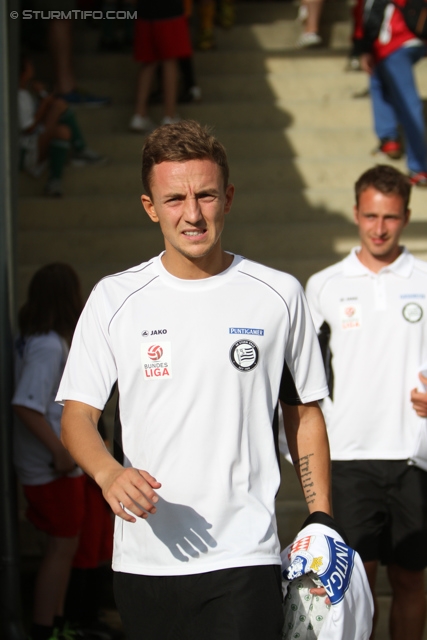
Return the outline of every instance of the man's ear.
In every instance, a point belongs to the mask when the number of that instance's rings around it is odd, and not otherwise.
[[[224,214],[228,214],[231,208],[234,196],[235,190],[235,188],[233,184],[229,184],[226,189],[225,196],[225,203]]]
[[[360,224],[359,223],[359,218],[358,209],[357,205],[354,205],[353,210],[353,218],[356,225]]]
[[[146,212],[152,221],[156,223],[160,221],[155,211],[155,208],[153,203],[150,197],[145,194],[141,196],[141,202]]]
[[[408,208],[405,212],[405,226],[409,223],[410,219],[411,211],[412,210]]]

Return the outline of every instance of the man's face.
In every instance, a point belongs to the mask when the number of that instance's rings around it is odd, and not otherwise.
[[[409,220],[409,210],[405,210],[404,199],[395,193],[386,195],[378,191],[374,187],[370,187],[360,194],[358,206],[354,206],[354,219],[359,228],[360,241],[363,253],[386,263],[394,261],[399,256],[399,239],[402,232]]]
[[[180,162],[163,162],[154,166],[151,178],[151,187],[152,197],[142,196],[142,203],[149,217],[155,222],[159,222],[164,237],[168,262],[184,257],[193,262],[204,258],[209,261],[210,257],[221,251],[220,238],[224,224],[224,217],[230,210],[235,189],[231,184],[224,190],[223,177],[220,167],[211,160],[203,159]]]

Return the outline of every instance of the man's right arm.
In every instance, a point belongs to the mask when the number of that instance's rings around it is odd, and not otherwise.
[[[146,471],[133,468],[125,468],[116,461],[107,449],[96,427],[102,411],[82,402],[66,400],[61,423],[61,440],[79,466],[96,481],[102,490],[104,497],[111,507],[114,513],[129,522],[136,522],[135,516],[145,518],[156,511],[155,503],[159,500],[155,491],[162,485]]]

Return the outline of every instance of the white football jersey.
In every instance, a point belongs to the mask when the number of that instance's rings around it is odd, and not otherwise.
[[[427,264],[403,250],[398,259],[375,274],[360,262],[355,248],[344,260],[312,276],[307,283],[307,298],[316,328],[321,340],[329,336],[330,364],[331,396],[323,404],[333,460],[372,459],[408,459],[415,457],[421,438],[427,433],[427,421],[417,416],[411,405],[410,396],[412,388],[422,388],[418,376],[419,367],[427,358]]]
[[[104,278],[93,291],[78,324],[57,399],[81,401],[102,410],[116,379],[119,387],[122,446],[126,465],[148,470],[162,485],[156,513],[132,524],[116,518],[113,568],[119,571],[155,575],[191,574],[233,567],[280,563],[274,501],[280,480],[272,424],[278,398],[289,404],[307,403],[325,397],[327,389],[318,341],[301,287],[293,277],[235,256],[232,265],[219,275],[199,280],[182,280],[166,272],[159,257],[123,273]]]

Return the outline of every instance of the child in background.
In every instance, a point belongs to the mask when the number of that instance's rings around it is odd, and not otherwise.
[[[130,130],[136,132],[150,132],[156,127],[147,114],[148,101],[155,73],[158,65],[162,63],[162,72],[164,111],[163,124],[169,124],[177,121],[176,107],[179,75],[177,59],[190,57],[192,53],[188,24],[184,11],[182,0],[138,0],[138,18],[135,29],[134,44],[134,57],[141,65],[137,83],[137,90],[134,113],[129,124]]]
[[[80,166],[91,164],[100,164],[106,161],[105,157],[88,148],[79,127],[75,116],[65,100],[56,97],[55,93],[48,93],[43,84],[34,79],[35,74],[33,64],[29,58],[24,55],[21,62],[18,96],[18,110],[20,133],[20,159],[21,167],[31,175],[37,178],[49,164],[49,178],[44,191],[45,195],[51,197],[62,197],[62,187],[61,180],[65,164],[71,147],[73,165]]]
[[[178,61],[181,78],[181,90],[178,96],[178,103],[183,103],[200,102],[202,97],[201,88],[197,85],[194,66],[193,55],[182,58],[180,57]],[[162,86],[162,67],[158,67],[156,82],[158,87],[151,92],[150,99],[150,103],[157,103],[163,101]],[[191,32],[191,20],[193,9],[193,0],[184,0],[183,5],[186,18],[187,18],[190,32]]]
[[[16,385],[12,403],[16,417],[14,433],[14,463],[28,503],[27,517],[36,528],[47,534],[46,550],[39,569],[35,586],[31,640],[56,639],[63,624],[63,607],[71,566],[77,547],[84,516],[85,490],[85,477],[60,441],[60,422],[63,408],[54,401],[66,360],[74,329],[82,309],[82,300],[78,275],[67,264],[55,263],[39,269],[30,282],[27,300],[19,312],[19,337],[16,343]]]

